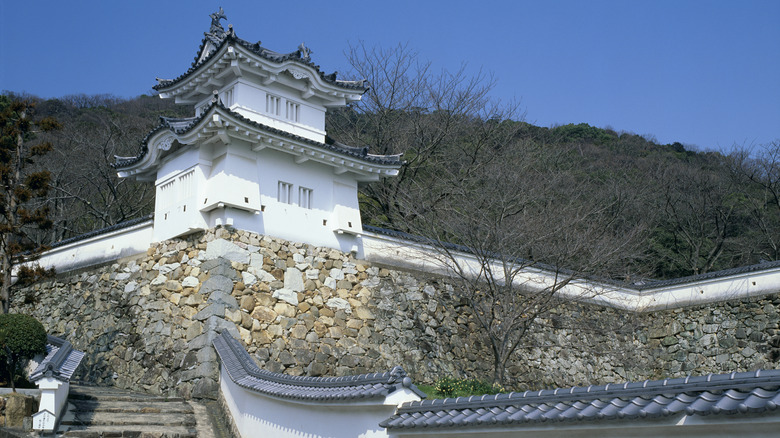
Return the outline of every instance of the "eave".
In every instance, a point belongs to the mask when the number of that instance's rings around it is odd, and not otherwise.
[[[188,72],[176,79],[162,82],[154,87],[163,98],[175,97],[177,103],[195,104],[201,101],[215,90],[221,88],[236,78],[248,76],[259,83],[267,86],[277,82],[298,91],[302,99],[307,100],[313,97],[321,98],[327,106],[343,105],[359,99],[368,88],[361,82],[336,81],[334,76],[325,76],[313,63],[287,55],[263,55],[256,52],[251,44],[234,37],[227,37],[217,49],[200,63],[196,63]],[[266,53],[264,48],[260,53]]]
[[[233,139],[251,143],[253,151],[258,152],[266,148],[291,154],[298,165],[310,160],[332,167],[335,174],[353,173],[360,182],[376,181],[384,177],[397,175],[401,164],[400,155],[384,156],[367,154],[365,149],[343,147],[321,143],[301,137],[250,120],[215,102],[186,127],[176,127],[169,123],[160,126],[147,136],[139,156],[132,158],[121,158],[116,167],[121,177],[133,176],[149,178],[155,171],[163,156],[184,145],[219,143],[229,144]]]

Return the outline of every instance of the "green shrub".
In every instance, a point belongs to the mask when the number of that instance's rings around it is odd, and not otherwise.
[[[438,397],[462,397],[474,395],[496,394],[504,390],[498,385],[489,383],[476,379],[459,379],[448,377],[444,377],[437,381],[433,388],[433,396]]]
[[[46,354],[46,332],[41,323],[31,316],[20,314],[0,314],[0,369],[2,376],[9,378],[8,382],[15,391],[15,381],[19,375],[23,373],[23,366],[26,359],[30,359],[39,354]]]

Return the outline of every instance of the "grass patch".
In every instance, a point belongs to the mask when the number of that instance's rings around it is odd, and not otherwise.
[[[463,397],[477,395],[496,394],[504,390],[498,385],[496,385],[476,379],[460,379],[445,377],[440,379],[433,385],[417,385],[419,389],[426,393],[429,398],[446,398]]]

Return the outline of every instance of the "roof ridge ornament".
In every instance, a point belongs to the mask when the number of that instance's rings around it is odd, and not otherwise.
[[[220,39],[222,39],[226,34],[226,33],[219,20],[226,20],[227,18],[221,5],[218,11],[209,15],[211,19],[211,24],[210,29],[208,33]]]
[[[305,46],[305,42],[302,42],[298,47],[298,53],[302,60],[306,61],[310,61],[311,59],[311,54],[314,53],[311,49]]]

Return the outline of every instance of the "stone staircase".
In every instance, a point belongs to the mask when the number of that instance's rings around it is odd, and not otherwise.
[[[210,418],[205,407],[197,403],[192,403],[180,398],[172,398],[132,392],[112,388],[71,385],[68,401],[68,408],[61,420],[57,436],[69,437],[97,438],[120,437],[165,438],[217,437],[214,433]]]

